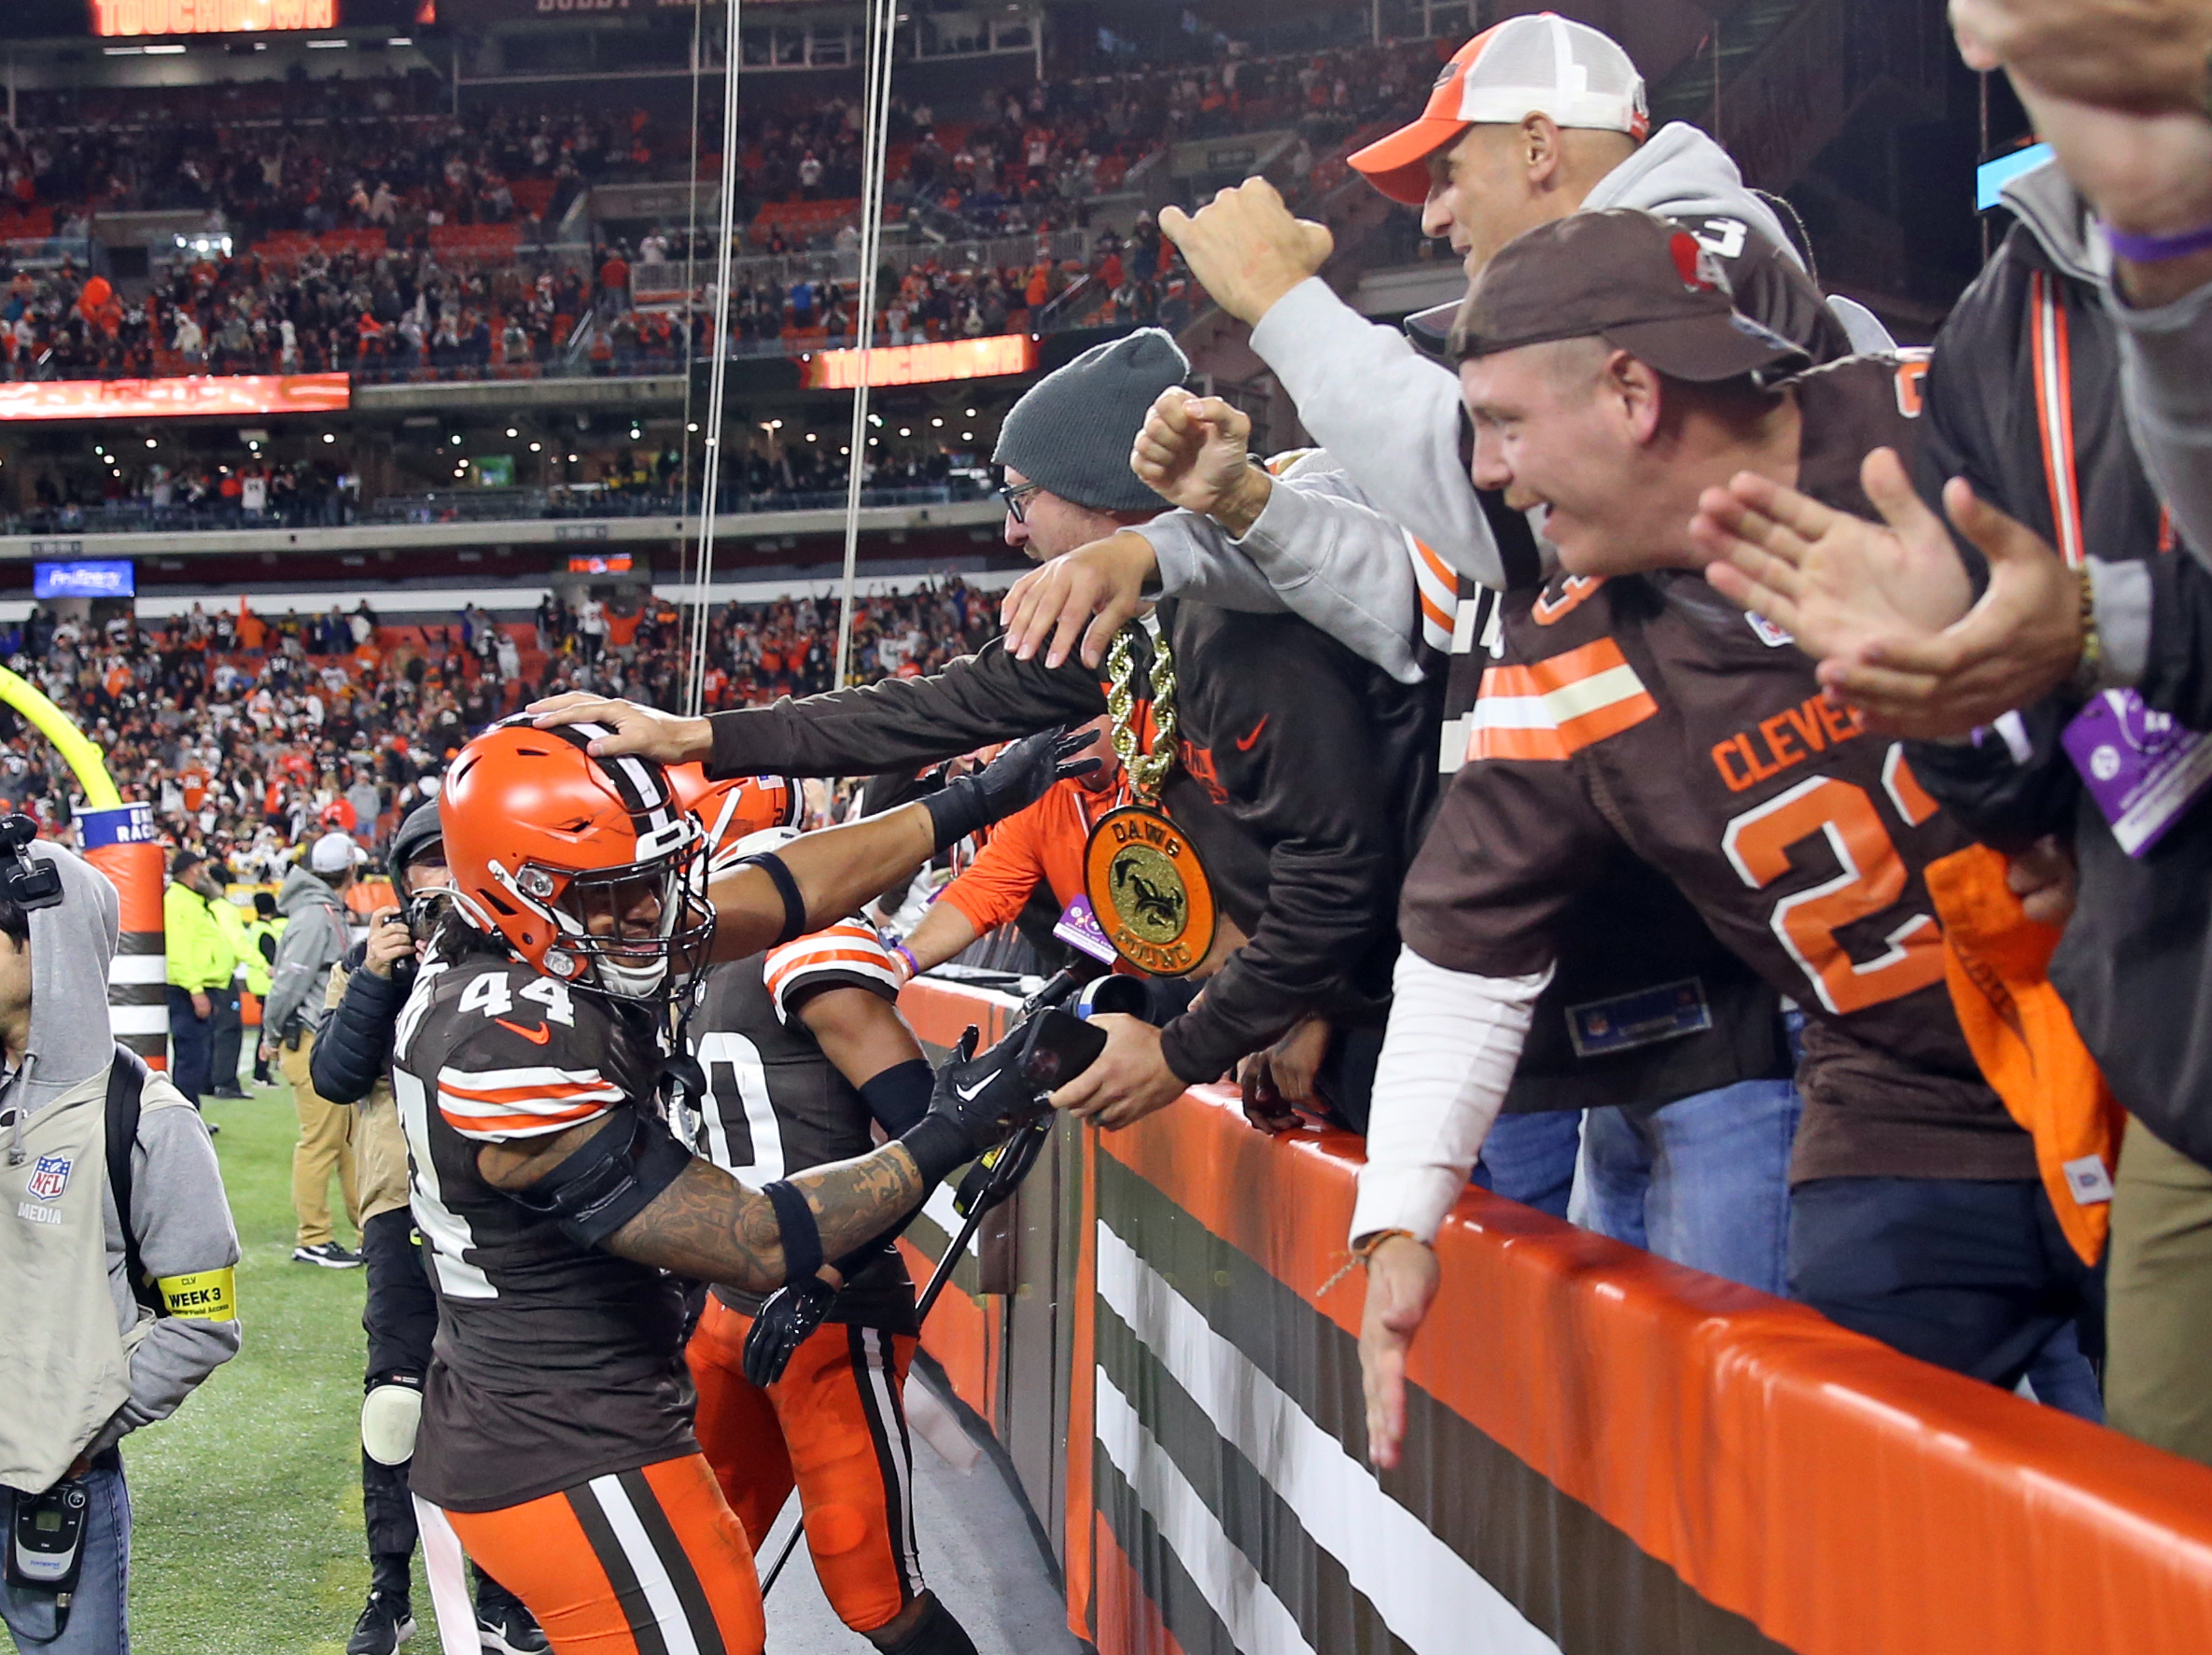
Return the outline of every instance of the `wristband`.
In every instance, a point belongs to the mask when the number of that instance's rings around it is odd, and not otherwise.
[[[980,786],[973,776],[959,778],[920,801],[930,814],[932,822],[934,853],[941,854],[987,824],[980,802]]]
[[[888,945],[890,952],[897,956],[903,964],[908,980],[921,975],[922,970],[917,958],[903,940],[892,939]]]
[[[2115,256],[2130,263],[2148,264],[2177,260],[2212,250],[2212,224],[2169,235],[2141,235],[2121,231],[2107,225],[2102,228],[2108,245]]]
[[[933,1186],[959,1167],[975,1158],[977,1151],[959,1127],[944,1115],[931,1113],[896,1140],[906,1148],[916,1162],[925,1185]]]
[[[925,1059],[916,1058],[880,1072],[857,1088],[872,1117],[882,1125],[889,1135],[896,1137],[917,1124],[927,1115],[934,1083],[934,1073]]]
[[[788,1181],[778,1180],[764,1185],[762,1192],[769,1200],[777,1215],[787,1282],[803,1281],[816,1275],[825,1259],[818,1224],[805,1195]]]

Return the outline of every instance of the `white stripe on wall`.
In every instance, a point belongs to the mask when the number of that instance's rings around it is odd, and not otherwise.
[[[1351,1455],[1100,1219],[1097,1268],[1098,1292],[1199,1406],[1218,1432],[1250,1460],[1321,1548],[1341,1563],[1352,1586],[1371,1601],[1392,1632],[1420,1655],[1460,1655],[1476,1648],[1487,1655],[1560,1655],[1556,1645],[1407,1508],[1383,1492],[1371,1471]]]
[[[590,1480],[589,1486],[637,1578],[670,1655],[701,1655],[691,1624],[667,1571],[616,1475],[605,1475]]]
[[[1172,1550],[1229,1634],[1233,1646],[1244,1655],[1314,1655],[1289,1609],[1278,1598],[1242,1551],[1232,1543],[1200,1496],[1142,1423],[1101,1367],[1098,1370],[1095,1410],[1097,1441],[1136,1494],[1167,1545]]]
[[[954,1205],[955,1189],[949,1182],[939,1182],[925,1201],[922,1212],[944,1230],[948,1241],[959,1235],[965,1222]],[[970,1237],[967,1248],[968,1255],[980,1258],[979,1231]]]
[[[110,961],[108,978],[111,985],[133,985],[166,983],[166,961],[164,955],[119,955]]]

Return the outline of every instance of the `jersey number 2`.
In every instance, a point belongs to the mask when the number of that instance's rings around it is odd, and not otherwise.
[[[1745,884],[1758,891],[1790,871],[1789,849],[1813,836],[1823,835],[1841,869],[1835,878],[1777,901],[1770,921],[1772,931],[1804,971],[1823,1007],[1845,1016],[1944,980],[1944,959],[1939,928],[1927,913],[1915,913],[1885,936],[1886,950],[1871,961],[1855,961],[1837,937],[1837,931],[1888,910],[1905,895],[1906,871],[1870,796],[1858,786],[1832,778],[1813,778],[1730,821],[1724,832],[1723,849]]]

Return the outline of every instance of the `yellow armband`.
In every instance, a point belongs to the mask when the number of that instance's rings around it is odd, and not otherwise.
[[[233,1268],[226,1268],[160,1279],[155,1283],[171,1315],[177,1317],[216,1321],[233,1321],[235,1313]]]

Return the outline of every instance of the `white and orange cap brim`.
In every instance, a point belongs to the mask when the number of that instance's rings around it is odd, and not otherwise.
[[[1504,30],[1563,23],[1551,12],[1506,20],[1467,41],[1440,73],[1421,117],[1349,156],[1348,162],[1385,195],[1405,204],[1421,205],[1430,188],[1429,157],[1453,143],[1472,124],[1516,124],[1532,113],[1543,113],[1561,127],[1620,131],[1641,142],[1649,133],[1641,77],[1631,78],[1628,95],[1587,90],[1581,69],[1567,53],[1565,27],[1552,29],[1556,81],[1548,85],[1472,85],[1470,72],[1486,49]]]

